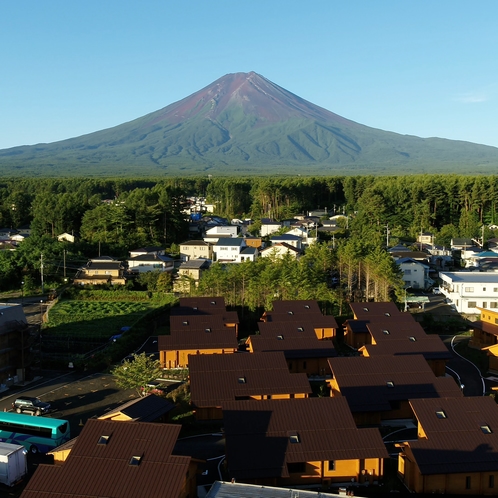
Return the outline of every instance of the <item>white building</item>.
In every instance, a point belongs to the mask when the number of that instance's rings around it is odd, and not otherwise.
[[[258,252],[255,248],[248,248],[244,238],[225,238],[219,239],[213,248],[216,257],[216,261],[228,263],[240,263],[244,261],[253,261],[257,258]]]
[[[405,283],[405,288],[420,289],[425,289],[434,283],[429,277],[429,266],[419,262],[411,258],[400,258],[396,260],[396,262],[402,272],[402,278]]]
[[[454,304],[458,312],[472,314],[480,314],[479,308],[483,308],[498,309],[498,273],[492,272],[440,272],[439,275],[442,281],[441,288],[442,293]]]

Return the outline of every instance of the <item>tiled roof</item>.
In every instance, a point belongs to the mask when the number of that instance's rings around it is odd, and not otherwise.
[[[225,327],[224,325],[215,324],[208,326],[196,328],[186,325],[184,330],[179,329],[171,330],[171,335],[158,335],[158,350],[163,351],[167,350],[200,349],[238,348],[238,343],[235,330],[234,328]]]
[[[198,329],[202,329],[212,327],[220,328],[226,326],[229,324],[238,324],[238,319],[237,312],[224,312],[224,314],[216,315],[198,315],[194,314],[188,315],[176,315],[170,316],[170,330],[172,331],[182,331],[181,332]]]
[[[337,356],[337,353],[331,341],[318,340],[315,334],[313,338],[308,335],[300,337],[286,333],[279,337],[281,334],[273,334],[269,336],[257,335],[249,336],[248,341],[250,341],[254,352],[283,351],[287,359],[298,358],[306,359],[307,358],[324,358]]]
[[[22,493],[23,498],[37,498],[55,496],[62,498],[77,497],[118,497],[122,498],[153,497],[177,498],[182,492],[191,458],[171,455],[181,427],[179,425],[117,422],[89,419],[85,425],[66,461],[60,466],[40,465]],[[109,436],[106,444],[98,444],[102,436]],[[130,465],[132,457],[138,457],[138,465]]]
[[[292,394],[311,394],[311,388],[306,374],[290,374],[283,352],[270,352],[266,353],[241,353],[225,355],[203,355],[189,356],[189,367],[191,398],[193,404],[198,407],[221,406],[222,402],[234,400],[241,397],[257,395]]]
[[[418,466],[422,474],[438,474],[470,472],[498,472],[498,406],[493,398],[487,397],[465,397],[459,398],[412,400],[411,404],[417,418],[428,439],[420,439],[408,443]]]
[[[218,311],[213,311],[216,310],[221,309],[225,310],[226,309],[224,297],[184,297],[180,299],[179,307],[191,308],[196,309],[200,311],[209,313],[211,314]]]
[[[492,335],[498,336],[498,325],[493,324],[488,322],[482,321],[479,320],[472,323],[472,327],[476,329],[478,329]]]
[[[277,400],[243,401],[223,403],[224,425],[226,440],[226,456],[231,475],[238,478],[288,477],[287,463],[312,461],[349,460],[371,458],[386,458],[388,455],[380,435],[377,429],[357,429],[345,398],[324,398]],[[291,435],[296,442],[291,443]]]
[[[148,422],[153,422],[176,407],[174,404],[164,398],[151,394],[147,396],[131,400],[105,413],[106,416],[115,413],[122,413],[128,417],[133,421]]]
[[[421,354],[405,357],[398,356],[352,357],[330,358],[329,364],[342,395],[347,399],[352,412],[382,411],[391,409],[390,401],[406,401],[413,398],[456,397],[464,396],[452,377],[444,378],[437,378]]]
[[[371,316],[377,316],[381,315],[388,316],[393,316],[397,315],[402,314],[398,309],[394,302],[367,302],[365,303],[350,303],[350,306],[353,312],[356,319],[364,320],[373,318]]]

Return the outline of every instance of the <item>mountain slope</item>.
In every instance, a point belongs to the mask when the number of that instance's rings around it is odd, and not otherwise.
[[[436,138],[425,139],[374,129],[349,120],[304,100],[255,73],[230,73],[190,96],[153,113],[112,128],[58,142],[0,150],[0,165],[4,174],[28,174],[42,175],[61,174],[62,167],[66,175],[139,175],[168,174],[173,175],[212,174],[340,174],[438,172],[454,172],[464,168],[466,173],[498,173],[498,148]]]

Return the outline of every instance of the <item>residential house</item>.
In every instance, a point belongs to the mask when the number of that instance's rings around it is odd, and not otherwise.
[[[234,238],[238,237],[239,227],[235,225],[225,225],[221,226],[217,225],[206,230],[204,238],[204,241],[209,243],[216,244],[220,239],[229,238]]]
[[[289,371],[293,373],[305,373],[310,376],[319,376],[324,377],[330,374],[327,359],[338,355],[331,340],[318,340],[313,324],[302,318],[298,318],[294,321],[258,322],[259,334],[249,336],[246,341],[246,345],[250,353],[276,351],[283,351],[288,365]]]
[[[247,248],[245,238],[222,238],[215,244],[213,249],[216,261],[227,263],[238,263],[249,260],[254,261],[257,255],[257,251],[255,248]],[[249,251],[245,250],[249,249]]]
[[[175,408],[174,404],[163,397],[151,393],[146,396],[133,399],[109,411],[97,418],[103,420],[134,422],[153,422],[162,423],[167,422],[169,412]]]
[[[127,262],[129,270],[133,273],[141,273],[153,271],[170,272],[174,271],[174,259],[168,256],[151,253],[146,253],[148,254],[137,255],[128,259]]]
[[[405,284],[405,288],[419,289],[423,290],[431,286],[434,282],[429,276],[429,271],[430,267],[417,261],[414,259],[407,257],[395,259],[396,264],[398,265],[402,273],[402,278]]]
[[[188,261],[192,259],[202,259],[213,260],[213,244],[206,242],[202,240],[190,240],[192,241],[187,241],[180,244],[180,256],[182,261]]]
[[[294,258],[298,259],[301,255],[302,251],[298,249],[293,246],[284,242],[282,243],[276,243],[264,249],[259,253],[263,257],[269,257],[275,259],[281,259],[287,255],[289,255]]]
[[[452,377],[436,377],[422,355],[411,355],[409,356],[341,357],[328,359],[332,373],[332,377],[329,383],[331,390],[331,396],[344,396],[347,400],[355,421],[357,425],[371,426],[401,419],[410,419],[414,416],[408,400],[422,398],[464,397],[462,391]]]
[[[306,486],[317,485],[327,487],[334,483],[354,482],[376,484],[384,475],[384,460],[389,456],[377,428],[357,429],[345,398],[316,397],[306,399],[233,401],[222,404],[226,446],[226,462],[228,475],[233,479],[251,484],[278,486]]]
[[[298,249],[302,249],[302,238],[299,236],[286,233],[282,235],[274,235],[270,238],[271,244],[276,244],[285,243]]]
[[[478,308],[481,314],[479,320],[472,322],[473,333],[469,345],[471,347],[481,349],[487,348],[498,344],[498,309]]]
[[[104,284],[123,285],[127,282],[124,274],[125,268],[122,262],[108,256],[104,256],[90,260],[85,267],[79,269],[73,281],[74,285],[99,285]]]
[[[262,238],[260,237],[256,237],[246,236],[244,238],[247,247],[251,247],[260,250],[262,247]]]
[[[281,223],[268,218],[262,218],[261,221],[260,235],[263,237],[268,236],[278,231],[282,227]]]
[[[175,292],[190,292],[192,286],[197,287],[201,279],[204,272],[208,270],[211,264],[211,260],[203,259],[190,259],[192,260],[185,261],[179,266],[177,277],[173,283],[173,288]]]
[[[227,355],[194,355],[189,357],[189,376],[191,400],[197,420],[209,420],[222,419],[222,404],[227,401],[248,400],[306,398],[311,395],[312,391],[306,374],[293,374],[289,372],[283,352],[268,352],[266,353],[239,353]]]
[[[295,322],[304,320],[312,326],[318,339],[330,339],[337,336],[338,326],[334,317],[330,315],[323,315],[316,300],[279,300],[272,303],[273,310],[264,312],[261,318],[262,322]]]
[[[476,248],[476,245],[473,239],[469,238],[452,238],[451,241],[450,246],[452,250],[460,250],[465,251],[472,248]]]
[[[40,464],[20,496],[24,498],[33,498],[43,496],[77,497],[84,496],[118,496],[122,498],[128,498],[140,496],[172,498],[193,498],[197,497],[196,480],[197,465],[191,457],[174,455],[173,451],[181,428],[180,425],[145,423],[145,422],[124,423],[115,421],[88,419],[67,458],[61,465]]]
[[[57,240],[60,242],[64,242],[75,243],[77,239],[77,237],[73,234],[75,233],[69,233],[65,232],[57,236]]]
[[[419,399],[410,401],[418,425],[418,440],[400,443],[401,451],[398,460],[398,474],[409,491],[416,493],[433,493],[453,495],[495,495],[498,484],[498,406],[493,398],[487,397],[462,397],[464,398],[428,399]]]
[[[223,298],[185,298],[180,301],[180,307],[170,316],[170,335],[159,335],[158,340],[158,347],[161,365],[165,368],[186,368],[189,360],[189,355],[202,354],[218,354],[233,353],[238,350],[238,319],[234,313],[226,311]]]
[[[163,256],[165,255],[165,251],[163,247],[159,246],[149,246],[145,247],[139,248],[129,251],[130,258],[133,258],[137,256],[143,256],[149,254],[151,254],[159,256]]]
[[[440,272],[439,276],[442,282],[440,286],[442,292],[454,305],[458,312],[468,314],[478,314],[480,308],[498,309],[498,273],[490,272]]]
[[[417,241],[421,244],[428,244],[433,245],[434,243],[434,234],[430,232],[421,232],[417,237]]]

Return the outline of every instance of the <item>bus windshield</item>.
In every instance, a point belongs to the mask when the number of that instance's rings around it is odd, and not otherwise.
[[[28,415],[6,412],[0,412],[0,441],[9,443],[22,445],[28,450],[34,453],[40,452],[45,453],[59,446],[70,439],[69,422],[65,420],[42,417],[35,417]]]

